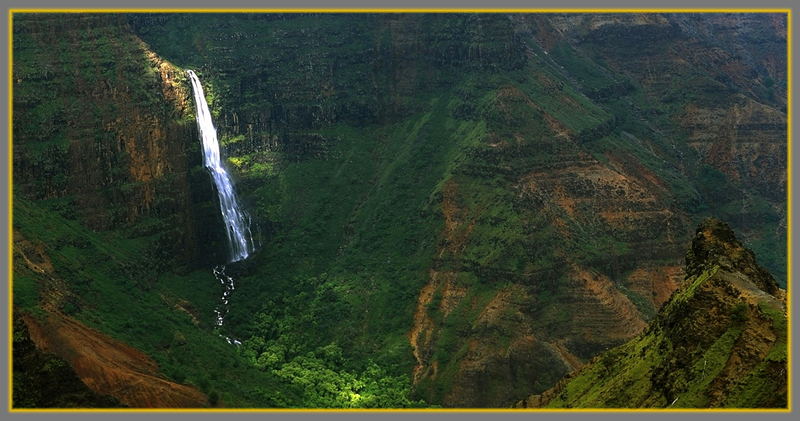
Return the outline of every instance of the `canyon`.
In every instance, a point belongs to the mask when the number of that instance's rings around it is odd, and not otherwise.
[[[786,16],[778,13],[650,14],[413,14],[33,14],[14,14],[13,35],[14,306],[36,346],[65,360],[88,387],[127,406],[324,407],[507,407],[551,391],[564,377],[591,371],[595,357],[644,334],[686,284],[685,256],[699,224],[711,215],[727,222],[776,283],[768,295],[786,286],[787,83]],[[188,68],[201,81],[232,187],[251,221],[252,241],[262,245],[242,259],[232,259],[217,192],[204,165]],[[221,292],[212,270],[221,263],[237,283],[222,327],[214,313]],[[74,336],[102,344],[96,372],[82,371]],[[102,383],[101,379],[153,388],[136,391]],[[240,347],[225,342],[225,336],[241,339]],[[171,391],[154,399],[151,390]]]

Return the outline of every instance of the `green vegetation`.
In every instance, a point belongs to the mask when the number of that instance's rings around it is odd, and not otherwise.
[[[148,354],[158,362],[161,372],[176,382],[190,384],[206,392],[212,384],[226,404],[232,406],[293,406],[296,398],[294,389],[273,375],[248,370],[246,360],[210,329],[213,324],[213,309],[219,294],[214,278],[208,271],[200,271],[185,275],[161,272],[148,263],[153,259],[144,248],[147,239],[129,239],[112,232],[95,233],[23,198],[15,197],[15,211],[14,228],[25,237],[40,241],[56,269],[52,276],[68,285],[69,298],[61,302],[60,310],[95,328]],[[49,281],[46,277],[14,276],[15,291],[40,290]],[[182,302],[191,303],[190,311],[178,308]],[[199,327],[194,324],[193,317],[198,319]]]
[[[699,65],[678,66],[673,80],[655,85],[645,65],[621,69],[618,62],[651,55],[652,44],[669,53],[673,34],[639,45],[607,28],[594,35],[611,42],[562,38],[545,51],[516,18],[497,14],[155,14],[99,15],[15,15],[14,57],[15,231],[49,256],[55,271],[45,276],[15,258],[14,301],[16,309],[41,316],[43,302],[61,296],[57,309],[152,356],[167,378],[202,389],[213,407],[416,407],[443,404],[464,382],[463,362],[477,340],[501,355],[527,330],[542,343],[529,363],[507,378],[490,372],[485,394],[504,406],[531,388],[542,392],[564,373],[564,365],[549,347],[558,343],[583,360],[620,341],[618,332],[586,334],[573,317],[595,298],[575,279],[577,271],[609,279],[645,320],[657,314],[653,298],[623,285],[634,269],[675,265],[697,220],[717,214],[746,230],[748,243],[785,286],[785,237],[776,226],[784,219],[783,200],[704,161],[679,120],[688,105],[720,107],[741,95]],[[253,221],[259,249],[249,260],[227,266],[237,282],[223,330],[214,327],[213,311],[221,292],[210,270],[224,259],[225,242],[213,191],[201,162],[187,82],[181,70],[191,68],[200,75],[238,193]],[[652,347],[672,346],[666,338],[646,336],[600,362],[605,371],[624,368],[626,374],[606,386],[630,391],[612,401],[595,383],[606,372],[589,371],[572,382],[559,404],[587,403],[668,405],[663,396],[648,402],[649,383],[638,378],[657,364]],[[455,307],[442,312],[445,290],[440,285],[426,311],[433,324],[428,364],[438,366],[438,375],[411,386],[414,357],[408,338],[420,290],[434,272],[451,274],[464,295]],[[709,384],[694,379],[698,367],[691,366],[677,405],[701,405]],[[517,293],[489,327],[477,322],[485,307],[505,288]],[[706,351],[712,373],[741,331],[734,325]],[[765,365],[745,380],[761,394],[771,366]],[[677,307],[705,285],[713,270],[670,303]],[[752,322],[753,310],[736,309],[731,317],[739,324]],[[773,99],[782,82],[765,79],[764,94]],[[242,346],[228,345],[219,334],[242,340]],[[743,390],[735,403],[758,400]],[[629,351],[648,358],[623,357]],[[675,61],[655,55],[656,63]]]
[[[780,407],[786,405],[786,314],[768,300],[754,307],[743,301],[729,305],[726,294],[741,298],[723,286],[729,275],[714,266],[692,279],[678,290],[661,310],[655,321],[645,332],[628,342],[602,354],[566,381],[546,405],[552,407],[593,408],[616,407],[654,407],[687,408],[723,407],[747,408],[760,407]],[[767,346],[769,350],[760,360],[740,361],[741,348],[757,346],[751,342],[760,340],[744,331],[765,329],[777,336],[774,341],[768,339],[758,346]],[[729,306],[727,316],[719,320],[706,317],[710,310],[698,302],[724,312],[718,305]],[[732,387],[721,386],[732,381]]]

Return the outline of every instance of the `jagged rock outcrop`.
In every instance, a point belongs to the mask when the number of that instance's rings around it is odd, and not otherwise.
[[[773,276],[763,268],[756,263],[756,257],[752,251],[744,247],[736,238],[733,232],[728,225],[717,219],[712,218],[705,221],[698,229],[686,256],[686,276],[698,276],[703,272],[714,266],[729,272],[738,272],[744,275],[760,289],[774,296],[782,298],[785,292],[779,288]]]
[[[659,408],[734,407],[746,408],[787,407],[787,328],[785,291],[777,287],[773,278],[757,264],[752,252],[743,247],[727,224],[715,219],[708,219],[700,225],[686,256],[687,278],[662,308],[647,330],[624,345],[601,354],[584,367],[571,374],[549,390],[516,403],[517,407],[539,408],[546,407],[594,408],[609,407],[655,407]]]

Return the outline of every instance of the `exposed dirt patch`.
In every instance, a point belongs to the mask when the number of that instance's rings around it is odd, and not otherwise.
[[[555,342],[551,344],[561,358],[564,363],[573,371],[581,368],[584,364],[579,358],[570,352],[564,344],[564,340],[560,340]]]
[[[701,156],[704,162],[735,180],[754,186],[771,198],[780,198],[784,195],[786,180],[786,118],[784,113],[767,106],[748,99],[743,99],[739,103],[735,103],[727,108],[710,108],[688,103],[683,114],[676,117],[678,123],[690,133],[689,143]]]
[[[73,296],[67,284],[57,276],[43,244],[27,240],[19,232],[15,232],[14,240],[15,264],[30,270],[39,276],[40,301],[39,306],[46,314],[40,319],[24,314],[22,318],[37,349],[55,354],[69,364],[83,383],[98,394],[112,396],[129,407],[207,407],[207,397],[195,388],[174,383],[161,377],[156,363],[141,351],[86,326],[79,321],[60,312],[64,301]]]
[[[445,226],[443,234],[444,246],[440,249],[439,256],[442,256],[446,252],[456,254],[462,252],[466,246],[470,234],[474,228],[475,220],[468,220],[463,208],[458,204],[458,186],[454,179],[450,179],[444,184],[443,191],[442,208],[445,222]]]
[[[439,272],[432,269],[429,274],[431,280],[420,292],[417,306],[412,327],[408,335],[413,355],[418,362],[413,371],[414,382],[418,381],[425,376],[435,377],[436,371],[430,361],[436,324],[431,316],[430,311],[438,311],[443,317],[447,317],[466,295],[468,290],[457,283],[455,272]],[[434,297],[438,299],[434,304]]]
[[[657,310],[670,296],[674,290],[678,288],[684,277],[683,266],[673,265],[675,266],[643,267],[634,270],[625,280],[625,284],[630,290],[651,301],[653,308]]]
[[[157,364],[143,353],[86,326],[71,317],[58,313],[49,313],[43,321],[25,315],[23,319],[30,332],[31,338],[39,349],[56,354],[68,362],[82,381],[91,389],[98,393],[111,395],[129,407],[172,407],[179,408],[204,407],[208,405],[206,396],[196,389],[169,381],[159,376]]]
[[[614,286],[613,282],[604,275],[575,266],[572,276],[573,280],[572,284],[573,294],[583,300],[585,313],[573,315],[586,336],[601,335],[608,338],[627,339],[642,331],[647,326],[641,314],[633,302]]]
[[[417,363],[413,370],[413,382],[418,382],[425,372],[431,351],[430,349],[434,325],[433,321],[428,312],[428,308],[432,302],[434,292],[438,288],[437,275],[434,271],[431,271],[430,278],[430,282],[423,287],[419,294],[417,307],[411,329],[408,336],[412,351]]]

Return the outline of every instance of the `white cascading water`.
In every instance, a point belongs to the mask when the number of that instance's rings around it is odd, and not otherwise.
[[[198,77],[192,70],[186,70],[191,79],[196,107],[196,117],[199,134],[203,143],[204,159],[204,164],[211,174],[218,193],[221,213],[225,222],[231,258],[230,262],[236,262],[246,259],[253,250],[252,235],[250,229],[249,218],[246,213],[242,211],[238,203],[233,185],[229,176],[222,164],[219,144],[216,130],[213,124],[210,112],[205,98],[203,89]]]
[[[215,277],[221,284],[224,290],[220,304],[214,309],[215,317],[215,324],[220,330],[223,326],[225,317],[227,315],[229,308],[229,299],[235,288],[234,279],[226,274],[224,265],[219,265],[212,270]],[[240,341],[225,335],[220,335],[230,344],[237,345],[241,345]]]
[[[218,194],[221,213],[225,222],[230,254],[230,263],[236,262],[246,259],[254,249],[249,217],[239,206],[234,188],[230,178],[222,163],[219,143],[217,135],[199,78],[192,70],[186,70],[192,84],[196,109],[196,118],[199,134],[203,144],[204,164],[209,171],[215,184]],[[224,264],[214,268],[213,272],[215,277],[221,284],[224,290],[220,305],[215,310],[215,323],[218,328],[222,328],[224,319],[228,312],[229,299],[235,287],[233,278],[226,274]],[[240,345],[241,341],[222,335],[231,344]]]

